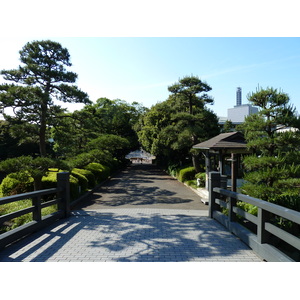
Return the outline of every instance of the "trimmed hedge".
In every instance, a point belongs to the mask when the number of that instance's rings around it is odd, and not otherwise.
[[[94,187],[96,183],[94,174],[90,171],[85,169],[74,168],[72,171],[72,175],[74,171],[75,172],[84,176],[88,181],[88,188],[92,188]]]
[[[30,178],[26,183],[22,178],[18,178],[18,173],[11,173],[4,178],[0,186],[0,192],[2,197],[29,192],[34,190],[33,178]],[[56,177],[58,172],[62,172],[62,170],[55,169],[49,172],[48,176],[43,176],[42,181],[42,189],[57,188],[57,179]],[[79,195],[79,182],[77,178],[70,174],[70,192],[71,200],[76,199]]]
[[[182,169],[179,171],[178,178],[179,181],[184,182],[186,181],[195,179],[196,172],[194,167],[189,167]]]
[[[110,173],[110,168],[99,163],[89,163],[84,169],[91,171],[94,175],[95,177],[96,183],[101,183],[99,182],[103,181],[109,177]]]
[[[2,180],[0,187],[0,193],[1,197],[2,197],[19,194],[29,192],[34,190],[34,185],[33,178],[30,178],[29,181],[24,182],[23,178],[20,177],[18,173],[12,173],[8,175]]]
[[[52,188],[56,188],[57,186],[57,174],[58,172],[62,172],[62,170],[58,170],[60,171],[50,172],[46,177],[45,175],[42,179],[42,188],[45,189]],[[78,179],[71,174],[70,175],[70,193],[71,201],[74,200],[79,197],[79,183]]]
[[[72,169],[71,175],[75,177],[76,178],[77,178],[79,185],[81,193],[82,192],[86,191],[88,188],[88,179],[82,174],[73,170]]]

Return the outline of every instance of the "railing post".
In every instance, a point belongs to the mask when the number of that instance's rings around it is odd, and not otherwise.
[[[221,175],[221,180],[220,178],[221,182],[220,187],[223,189],[227,189],[227,176],[225,175]]]
[[[215,201],[216,197],[216,193],[214,191],[213,193],[213,188],[218,187],[220,187],[221,182],[221,178],[220,173],[216,172],[209,172],[209,217],[212,218],[213,218],[213,213],[215,209],[216,211],[216,205]]]
[[[37,196],[32,198],[32,204],[34,207],[33,215],[32,216],[33,220],[38,222],[41,221],[42,217],[41,208],[41,196]]]
[[[267,243],[270,235],[265,229],[265,224],[268,220],[269,222],[270,214],[269,212],[262,209],[263,208],[258,207],[258,213],[257,218],[258,216],[257,229],[257,239],[259,243],[264,244],[262,243]]]
[[[62,209],[64,212],[64,216],[67,217],[70,215],[70,184],[69,180],[70,176],[69,172],[59,172],[61,173],[57,173],[57,187],[59,190],[59,196],[62,200],[62,201],[59,206],[59,209]]]
[[[233,210],[234,206],[236,206],[237,200],[235,198],[231,197],[229,197],[228,206],[229,206],[228,209],[228,213],[229,221],[231,222],[235,222],[236,220],[236,214]]]

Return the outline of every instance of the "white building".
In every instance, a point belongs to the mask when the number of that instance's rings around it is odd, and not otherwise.
[[[227,110],[227,120],[228,120],[235,124],[243,123],[246,117],[252,114],[254,114],[258,112],[258,108],[253,106],[249,104],[242,104],[242,99],[241,88],[239,87],[237,88],[236,99],[236,103],[237,105]]]
[[[245,118],[246,117],[252,114],[254,114],[258,112],[258,108],[253,106],[249,104],[242,104],[244,105],[236,106],[233,108],[228,109],[227,114],[227,119],[233,122],[234,123],[240,123],[244,122]]]

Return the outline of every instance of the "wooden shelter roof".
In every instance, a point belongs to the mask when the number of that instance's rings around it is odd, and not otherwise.
[[[204,142],[197,144],[192,147],[195,149],[218,150],[225,149],[230,150],[230,149],[234,150],[238,150],[239,149],[243,150],[247,149],[247,147],[245,139],[242,133],[240,132],[232,132],[228,133],[223,133],[216,136]]]

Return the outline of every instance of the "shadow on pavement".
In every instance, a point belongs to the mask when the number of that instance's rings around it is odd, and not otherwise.
[[[226,230],[218,223],[206,217],[183,215],[145,214],[141,213],[132,215],[108,212],[101,213],[93,212],[85,215],[80,212],[70,218],[29,237],[23,241],[9,247],[0,252],[0,261],[10,262],[27,261],[37,262],[50,261],[94,261],[106,261],[120,261],[137,262],[149,261],[153,262],[166,261],[192,261],[200,258],[204,260],[220,256],[225,258],[237,255],[241,251],[250,249]]]
[[[168,208],[189,209],[199,209],[206,210],[209,208],[203,204],[200,197],[181,183],[167,174],[162,170],[153,165],[133,165],[116,175],[87,197],[74,208],[89,210],[111,207],[130,206],[134,208],[138,206],[144,207],[148,205],[159,208]]]

